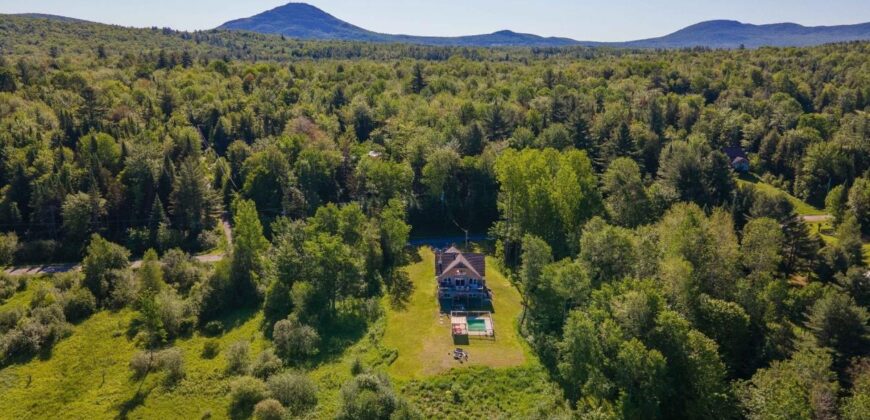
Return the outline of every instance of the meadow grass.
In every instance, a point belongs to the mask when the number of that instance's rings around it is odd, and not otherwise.
[[[794,207],[796,212],[800,215],[805,216],[824,215],[826,214],[825,210],[817,208],[783,190],[762,181],[757,176],[752,175],[748,176],[744,176],[738,179],[738,184],[751,184],[761,191],[773,194],[779,193],[784,194]]]
[[[4,300],[0,299],[0,312],[3,312],[17,308],[23,310],[29,307],[30,301],[34,292],[35,292],[37,285],[46,280],[42,277],[23,277],[19,280],[25,282],[24,290],[16,293]]]
[[[494,261],[488,258],[487,281],[494,294],[495,341],[475,340],[465,347],[470,354],[469,362],[461,365],[448,355],[454,347],[448,321],[439,322],[434,283],[434,255],[429,249],[419,249],[419,261],[405,268],[415,286],[406,307],[392,308],[387,297],[383,299],[385,315],[370,325],[347,346],[327,351],[310,364],[302,367],[318,386],[318,405],[307,418],[334,418],[340,409],[340,391],[343,384],[352,378],[351,367],[357,359],[366,370],[388,373],[399,393],[414,403],[426,417],[513,417],[520,413],[526,413],[559,394],[517,331],[516,324],[521,308],[519,293],[497,269]],[[221,352],[211,360],[201,355],[207,337],[198,332],[169,344],[182,350],[187,376],[175,385],[165,384],[163,372],[151,373],[143,380],[134,379],[128,366],[130,359],[141,349],[126,333],[135,314],[131,309],[116,311],[102,311],[72,327],[72,334],[55,345],[50,354],[0,369],[0,418],[48,418],[57,417],[83,419],[136,418],[200,418],[206,415],[216,419],[229,418],[229,384],[235,378],[225,373],[225,349],[238,340],[251,340],[251,359],[269,345],[261,331],[263,316],[260,310],[237,310],[223,319],[227,331],[216,339]],[[28,289],[17,293],[3,304],[0,310],[27,306],[36,287],[48,277],[29,281]]]
[[[231,378],[224,374],[223,350],[237,340],[252,340],[251,352],[253,356],[266,345],[259,328],[262,314],[250,312],[234,317],[225,334],[218,338],[222,353],[212,360],[204,359],[201,353],[206,337],[197,334],[174,343],[183,353],[186,371],[186,378],[174,386],[165,386],[162,373],[152,373],[143,381],[133,379],[127,365],[133,355],[140,350],[125,334],[134,314],[130,309],[117,312],[101,311],[73,328],[72,335],[56,344],[49,357],[34,359],[25,364],[8,366],[0,371],[0,417],[17,418],[52,418],[61,413],[64,418],[98,419],[121,418],[199,418],[209,412],[215,419],[228,417],[228,385]]]

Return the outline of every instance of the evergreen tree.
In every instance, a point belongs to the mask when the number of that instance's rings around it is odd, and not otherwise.
[[[423,72],[423,67],[421,63],[416,63],[413,68],[413,73],[411,85],[412,91],[416,94],[420,94],[427,85]]]

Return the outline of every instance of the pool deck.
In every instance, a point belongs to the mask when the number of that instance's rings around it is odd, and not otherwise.
[[[451,323],[453,327],[453,335],[465,335],[471,337],[495,337],[494,324],[490,312],[451,312]],[[469,322],[469,318],[483,320],[484,329],[470,328]]]

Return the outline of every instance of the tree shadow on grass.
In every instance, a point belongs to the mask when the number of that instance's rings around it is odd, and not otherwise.
[[[215,319],[223,324],[225,333],[240,327],[245,324],[257,315],[260,307],[249,307],[245,308],[240,308],[229,312]]]
[[[420,250],[423,246],[419,247],[413,247],[407,248],[405,254],[405,258],[408,264],[414,264],[418,263],[422,261],[422,257],[420,253]]]
[[[130,413],[137,408],[143,405],[150,394],[154,387],[143,389],[140,387],[132,397],[119,406],[119,414],[115,418],[118,420],[122,420],[127,419]]]
[[[393,309],[398,310],[404,310],[406,307],[414,290],[414,284],[407,272],[403,270],[395,270],[392,274],[389,282],[387,286],[390,304]]]
[[[366,315],[364,308],[358,306],[366,304],[362,302],[358,305],[351,304],[343,308],[330,320],[325,322],[319,330],[321,341],[320,352],[311,360],[311,364],[315,366],[335,361],[341,359],[347,349],[363,339],[369,329],[371,317]]]

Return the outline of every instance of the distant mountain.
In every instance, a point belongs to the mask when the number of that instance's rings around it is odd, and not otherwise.
[[[313,6],[303,3],[291,3],[248,18],[231,21],[222,25],[217,29],[241,30],[269,34],[281,34],[292,38],[305,39],[408,43],[413,44],[496,47],[501,46],[558,46],[577,45],[577,41],[565,38],[547,38],[529,34],[523,34],[510,31],[501,31],[490,34],[456,37],[436,37],[384,34],[367,30],[343,21]]]
[[[807,27],[792,23],[756,25],[727,20],[715,20],[696,24],[662,37],[621,43],[620,46],[648,48],[677,48],[697,46],[704,46],[714,48],[736,48],[742,45],[748,48],[755,48],[763,46],[805,46],[854,40],[870,40],[870,23],[852,25]]]
[[[853,25],[818,27],[806,27],[792,23],[760,25],[745,24],[737,21],[719,20],[699,23],[663,37],[624,42],[604,42],[578,41],[566,38],[549,38],[509,31],[501,31],[490,34],[454,37],[435,37],[385,34],[370,31],[343,21],[313,6],[302,3],[291,3],[248,18],[231,21],[221,25],[218,29],[249,31],[268,34],[280,34],[297,39],[344,40],[378,42],[394,42],[429,45],[472,46],[492,47],[505,46],[524,46],[555,47],[576,45],[640,48],[681,48],[699,46],[715,48],[736,48],[742,45],[748,48],[764,46],[806,46],[854,40],[870,40],[870,23]]]

